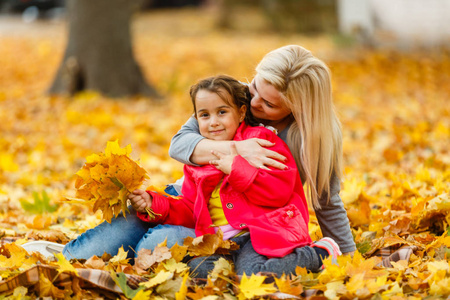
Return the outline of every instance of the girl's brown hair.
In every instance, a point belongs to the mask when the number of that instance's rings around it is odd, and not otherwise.
[[[244,120],[249,126],[256,126],[258,123],[254,119],[250,112],[250,102],[251,98],[248,86],[242,83],[230,76],[226,75],[216,75],[218,76],[209,77],[201,80],[190,88],[190,95],[194,110],[194,115],[196,111],[196,104],[195,102],[196,96],[199,90],[205,90],[217,94],[224,102],[233,107],[241,108],[242,106],[246,106],[246,114]]]

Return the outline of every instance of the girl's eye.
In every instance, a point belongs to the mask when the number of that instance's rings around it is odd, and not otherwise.
[[[200,116],[202,118],[208,117],[208,114],[206,113],[201,113]]]
[[[219,114],[224,114],[228,111],[224,110],[221,110],[220,109]]]

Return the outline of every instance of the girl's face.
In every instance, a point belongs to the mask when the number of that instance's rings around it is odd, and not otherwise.
[[[250,93],[252,97],[251,102],[251,111],[252,115],[258,119],[267,120],[266,125],[271,125],[270,123],[276,124],[285,119],[291,114],[289,107],[288,109],[282,100],[280,92],[273,86],[257,75],[256,75],[249,87]]]
[[[246,108],[244,105],[239,109],[236,107],[226,103],[220,96],[215,93],[205,90],[198,90],[195,100],[196,108],[195,113],[198,121],[200,134],[205,137],[212,140],[232,140],[241,122],[245,116]],[[231,96],[222,90],[220,91],[231,98]],[[230,98],[230,103],[232,103]]]

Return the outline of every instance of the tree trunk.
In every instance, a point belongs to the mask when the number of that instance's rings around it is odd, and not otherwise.
[[[72,95],[83,90],[94,90],[110,97],[122,97],[134,95],[139,95],[160,98],[159,94],[150,86],[146,83],[140,68],[134,59],[131,42],[130,25],[132,14],[139,6],[141,0],[67,0],[67,4],[69,27],[69,34],[68,43],[64,57],[49,92],[53,94],[68,94]]]

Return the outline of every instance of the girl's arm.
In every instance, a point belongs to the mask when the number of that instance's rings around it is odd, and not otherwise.
[[[195,228],[194,205],[197,191],[195,183],[188,168],[184,167],[185,179],[183,185],[183,196],[175,198],[161,195],[152,191],[146,191],[152,198],[151,209],[155,214],[153,218],[146,213],[136,213],[141,220],[153,223],[162,224],[180,225],[191,228]]]
[[[142,220],[148,222],[158,224],[162,224],[179,225],[184,226],[190,228],[194,228],[195,224],[193,212],[193,204],[187,199],[185,197],[179,198],[166,197],[152,191],[146,191],[153,198],[151,210],[153,212],[153,216],[151,216],[146,212],[137,212],[137,216]]]
[[[219,141],[209,140],[200,135],[197,120],[192,116],[182,127],[172,139],[169,151],[169,156],[187,165],[204,165],[217,158],[210,151],[215,151],[227,154],[230,154],[230,141]],[[254,138],[236,142],[236,147],[240,155],[246,159],[250,164],[256,167],[263,166],[269,166],[274,168],[283,169],[286,167],[283,163],[287,157],[274,151],[264,148],[273,146],[273,143],[263,139],[258,138]]]

